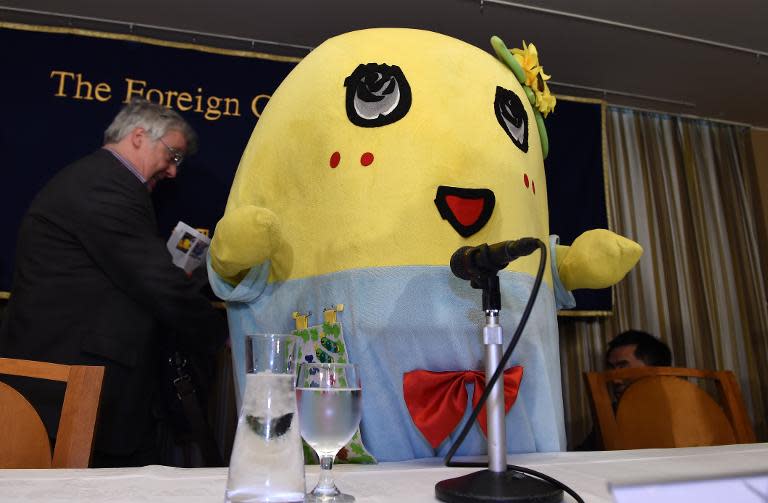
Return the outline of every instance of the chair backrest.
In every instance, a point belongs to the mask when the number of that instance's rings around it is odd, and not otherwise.
[[[0,468],[88,468],[92,454],[94,434],[105,367],[99,366],[66,365],[34,361],[0,358],[0,374],[65,382],[66,386],[55,445],[52,457],[48,434],[39,416],[31,404],[16,390],[4,383],[0,383]]]
[[[736,378],[731,371],[715,371],[670,367],[638,367],[599,372],[585,372],[584,376],[589,390],[594,419],[605,449],[610,450],[626,449],[683,447],[755,442],[755,434],[748,418]],[[615,381],[631,382],[615,407],[610,388]],[[703,389],[688,378],[714,383],[720,404]]]

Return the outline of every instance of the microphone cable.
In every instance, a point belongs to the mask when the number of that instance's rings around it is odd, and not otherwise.
[[[505,366],[517,344],[526,325],[539,291],[542,281],[546,263],[547,251],[546,245],[542,241],[537,239],[538,248],[540,252],[540,262],[532,290],[518,325],[510,342],[500,362],[486,386],[478,402],[457,438],[453,443],[444,459],[445,467],[487,467],[487,463],[473,462],[456,462],[452,461],[453,456],[462,443],[478,416],[495,384],[503,372]],[[520,466],[507,464],[507,470],[518,472],[533,476],[554,486],[564,491],[570,495],[579,503],[584,503],[583,499],[572,489],[563,483],[543,473]]]

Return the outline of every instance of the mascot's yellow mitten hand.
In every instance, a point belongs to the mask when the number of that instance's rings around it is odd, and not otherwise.
[[[237,284],[251,267],[262,263],[271,258],[281,243],[281,235],[279,219],[271,210],[251,205],[246,205],[230,211],[218,222],[210,248],[211,266],[221,277],[230,283]]]
[[[642,248],[638,243],[605,229],[596,229],[585,232],[576,238],[571,246],[557,246],[556,253],[556,259],[559,276],[566,289],[571,290],[586,288],[591,289],[606,288],[618,282],[635,266],[643,252]]]

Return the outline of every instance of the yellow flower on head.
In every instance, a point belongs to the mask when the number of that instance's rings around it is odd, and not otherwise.
[[[534,44],[527,44],[523,40],[523,49],[514,48],[510,51],[515,59],[521,66],[525,74],[525,85],[529,87],[534,93],[536,100],[535,106],[542,114],[545,118],[554,108],[556,103],[556,98],[551,93],[546,83],[551,77],[543,72],[543,67],[539,63],[537,50]]]
[[[542,70],[539,65],[537,49],[534,44],[527,45],[523,40],[523,49],[515,48],[510,51],[520,65],[525,73],[526,79],[525,84],[535,90],[539,72]]]
[[[545,88],[545,92],[541,92],[534,90],[534,93],[536,97],[536,105],[537,109],[541,112],[542,116],[546,117],[552,111],[553,111],[556,105],[556,100],[555,96],[550,93],[548,88]]]

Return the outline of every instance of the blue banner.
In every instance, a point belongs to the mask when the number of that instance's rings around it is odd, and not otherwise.
[[[133,98],[143,98],[172,107],[183,115],[199,135],[199,152],[183,165],[181,174],[174,182],[160,184],[153,195],[158,211],[158,221],[162,235],[168,235],[178,221],[182,220],[194,227],[213,229],[223,213],[232,179],[251,132],[270,96],[297,63],[297,59],[251,53],[220,51],[132,37],[19,25],[0,25],[3,76],[0,80],[3,119],[0,125],[0,145],[3,181],[0,185],[0,216],[4,238],[0,247],[0,291],[11,289],[12,273],[16,236],[21,219],[33,197],[53,174],[67,165],[101,146],[104,131],[121,107]]]

